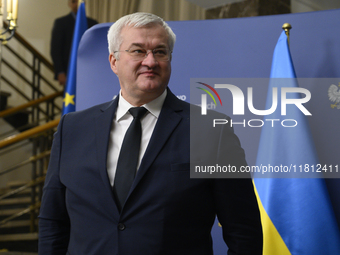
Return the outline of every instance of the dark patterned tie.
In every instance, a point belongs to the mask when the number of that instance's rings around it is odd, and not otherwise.
[[[116,200],[118,206],[120,211],[121,211],[129,192],[136,174],[139,156],[140,147],[141,141],[141,137],[142,131],[140,119],[144,116],[147,111],[147,109],[143,107],[134,107],[129,109],[130,114],[133,116],[133,120],[130,125],[125,135],[121,148],[117,164],[116,173],[114,181],[113,189]]]

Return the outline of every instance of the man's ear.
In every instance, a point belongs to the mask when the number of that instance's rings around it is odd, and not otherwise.
[[[117,68],[116,64],[117,60],[113,53],[110,53],[109,58],[110,66],[113,72],[117,75]]]

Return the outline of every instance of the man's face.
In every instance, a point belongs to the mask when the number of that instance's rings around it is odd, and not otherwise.
[[[75,13],[76,15],[78,8],[78,0],[68,0],[68,6],[70,7],[71,11]]]
[[[122,42],[119,51],[119,59],[118,61],[112,53],[109,58],[112,71],[118,76],[121,88],[122,95],[131,105],[138,106],[149,102],[156,98],[164,92],[170,78],[171,70],[171,65],[170,60],[166,61],[157,61],[150,51],[146,58],[140,60],[136,60],[128,53],[124,51],[137,48],[141,48],[145,50],[152,50],[159,48],[164,48],[169,49],[168,44],[168,37],[164,28],[160,25],[152,25],[154,26],[137,28],[128,26],[123,28],[121,32]]]

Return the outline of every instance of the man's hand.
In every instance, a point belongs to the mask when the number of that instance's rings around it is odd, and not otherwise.
[[[66,74],[64,73],[59,73],[57,77],[58,81],[60,85],[64,86],[66,82]]]

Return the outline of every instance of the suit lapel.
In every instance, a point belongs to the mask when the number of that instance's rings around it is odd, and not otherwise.
[[[160,115],[148,145],[135,179],[130,192],[131,193],[141,180],[142,178],[156,158],[174,130],[180,122],[182,120],[182,116],[177,113],[183,110],[177,103],[178,98],[169,91],[168,89],[167,93],[168,93],[163,105]]]
[[[96,118],[96,143],[97,155],[98,167],[102,179],[104,184],[104,188],[113,195],[112,192],[112,188],[108,177],[107,170],[107,160],[108,146],[110,139],[110,133],[112,125],[113,118],[118,104],[118,97],[110,103],[105,105],[101,109],[99,114]]]
[[[163,105],[160,115],[154,130],[143,158],[135,179],[130,192],[131,193],[142,179],[145,174],[168,140],[174,130],[182,120],[182,116],[177,113],[182,111],[182,109],[178,104],[178,100],[176,96],[172,94],[168,89],[168,93]],[[112,195],[113,201],[114,198],[107,172],[107,159],[108,145],[110,138],[110,134],[113,118],[118,105],[118,97],[108,105],[106,105],[101,109],[101,113],[96,118],[96,140],[98,167],[104,184],[104,188],[108,190]],[[114,207],[118,215],[119,214],[117,206]]]

